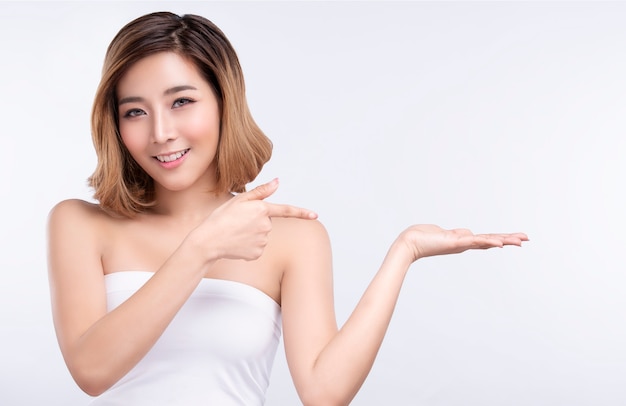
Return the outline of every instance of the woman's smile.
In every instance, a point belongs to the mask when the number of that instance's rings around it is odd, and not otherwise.
[[[163,154],[154,156],[154,157],[159,163],[163,167],[167,169],[172,169],[179,166],[183,162],[191,148],[189,148],[176,152]]]

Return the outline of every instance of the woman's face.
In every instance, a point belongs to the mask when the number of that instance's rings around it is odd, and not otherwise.
[[[203,78],[193,63],[173,52],[162,52],[144,58],[132,65],[120,80],[116,89],[119,115],[119,128],[122,140],[133,158],[154,180],[158,192],[159,186],[168,190],[179,191],[196,186],[203,190],[212,189],[216,182],[216,170],[215,157],[219,138],[220,118],[218,102],[211,87]]]

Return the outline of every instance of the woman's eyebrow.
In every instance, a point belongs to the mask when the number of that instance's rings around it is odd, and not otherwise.
[[[186,90],[197,90],[197,88],[193,86],[189,85],[181,85],[179,86],[175,86],[164,91],[164,95],[169,95]],[[145,100],[141,97],[133,96],[123,98],[118,101],[118,106],[126,103],[141,102]]]
[[[164,95],[171,95],[171,94],[186,90],[196,90],[198,89],[190,85],[179,85],[181,86],[177,86],[167,89],[164,93]]]
[[[140,102],[144,100],[144,99],[140,97],[136,97],[132,96],[134,97],[127,97],[123,98],[118,101],[118,106],[127,103]]]

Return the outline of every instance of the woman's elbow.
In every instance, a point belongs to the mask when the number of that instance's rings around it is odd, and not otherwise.
[[[72,377],[80,389],[87,394],[91,396],[99,396],[111,387],[114,383],[109,375],[104,371],[97,367],[89,366],[83,366],[73,365],[75,366],[68,366]]]
[[[348,406],[355,395],[347,395],[343,393],[334,393],[328,390],[310,390],[300,394],[300,399],[304,406]]]

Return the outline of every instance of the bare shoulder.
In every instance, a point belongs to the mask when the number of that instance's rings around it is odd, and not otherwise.
[[[102,216],[104,212],[99,205],[78,199],[67,199],[58,203],[50,210],[49,219],[54,219],[58,218],[65,219],[70,219],[75,217],[79,217],[83,218],[87,217]]]
[[[112,219],[99,205],[78,199],[68,199],[57,203],[50,211],[48,217],[48,232],[49,248],[54,249],[64,245],[61,241],[78,245],[88,244],[94,248],[101,248],[103,240],[103,231]]]
[[[326,244],[330,243],[328,233],[324,225],[318,220],[308,220],[293,218],[272,218],[273,226],[272,233],[276,233],[276,237],[282,244],[286,244],[292,248],[302,245],[319,244],[319,243]]]
[[[48,226],[54,228],[60,226],[69,225],[81,228],[89,227],[94,222],[106,220],[111,217],[103,211],[99,205],[78,199],[68,199],[57,203],[50,211],[48,217]]]
[[[329,265],[331,260],[331,246],[328,233],[324,225],[319,220],[309,220],[289,218],[272,218],[273,225],[270,245],[271,244],[278,256],[282,261],[284,272],[291,273],[308,272],[312,272],[316,273],[320,271],[320,267],[310,268],[303,265],[317,263],[321,260]]]

